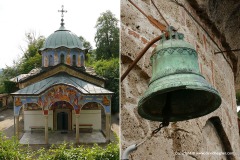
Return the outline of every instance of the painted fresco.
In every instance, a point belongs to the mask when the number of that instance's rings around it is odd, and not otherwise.
[[[108,96],[104,96],[102,100],[103,105],[109,106],[110,104],[110,100],[106,97]]]
[[[22,104],[22,102],[20,98],[18,96],[15,101],[15,106],[21,106]]]
[[[81,57],[82,56],[78,55],[77,66],[80,67],[81,65]]]
[[[38,97],[15,97],[15,101],[14,112],[15,115],[18,115],[22,105],[28,103],[34,103],[38,104],[41,108],[44,106],[43,110],[48,110],[50,106],[56,102],[62,101],[69,102],[74,108],[74,110],[79,112],[83,106],[88,105],[86,104],[90,102],[94,102],[98,103],[104,107],[105,111],[105,113],[110,113],[111,111],[111,95],[84,95],[74,88],[70,86],[64,85],[56,85],[47,90],[47,91]]]
[[[73,109],[72,105],[70,103],[63,101],[57,101],[59,102],[55,102],[54,105],[53,103],[49,109],[51,110],[60,109]]]
[[[83,103],[84,105],[82,106],[88,105],[86,104],[90,102],[94,102],[98,103],[104,107],[105,111],[105,113],[111,113],[111,95],[103,95],[105,96],[101,95],[87,95],[83,96]],[[107,99],[109,100],[109,104],[108,102],[106,106],[106,102],[104,105],[103,103],[103,99]]]
[[[71,65],[71,60],[70,53],[68,53],[66,59],[66,64]]]
[[[86,104],[82,107],[82,110],[101,110],[102,107],[100,107],[102,106],[95,102],[91,102]]]
[[[54,55],[54,65],[57,65],[58,63],[58,55],[57,51]]]
[[[46,92],[41,96],[38,99],[38,104],[41,106],[45,106],[49,107],[54,103],[58,101],[64,101],[68,102],[73,105],[73,106],[75,110],[80,109],[81,105],[80,101],[81,103],[82,96],[78,91],[73,88],[69,86],[63,85],[56,85],[58,86],[53,86],[51,89]]]
[[[37,105],[39,104],[33,103],[30,103],[26,104],[26,106],[24,108],[25,111],[34,110],[42,110],[41,106]]]
[[[14,100],[15,98],[14,107],[14,115],[19,115],[19,111],[20,111],[22,105],[29,103],[37,103],[38,98],[36,97],[15,97]]]
[[[48,65],[48,56],[46,54],[44,57],[44,67],[47,67]]]

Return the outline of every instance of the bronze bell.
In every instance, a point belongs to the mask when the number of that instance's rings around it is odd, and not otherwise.
[[[138,113],[144,118],[154,121],[164,121],[173,122],[191,119],[203,116],[217,109],[221,104],[221,98],[217,90],[214,89],[205,79],[200,73],[199,69],[197,53],[192,45],[183,40],[184,36],[183,34],[169,30],[169,39],[166,39],[165,35],[163,35],[159,45],[155,48],[151,57],[152,69],[152,77],[149,84],[149,87],[140,100],[138,104]]]

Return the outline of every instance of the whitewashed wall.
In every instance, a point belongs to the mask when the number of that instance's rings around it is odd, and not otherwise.
[[[24,130],[27,131],[31,131],[30,126],[45,126],[45,118],[43,114],[43,111],[39,110],[37,111],[24,111]],[[52,130],[53,128],[53,111],[49,111],[48,120],[48,125]]]
[[[93,124],[93,129],[96,130],[100,130],[101,128],[101,121],[102,123],[101,116],[101,110],[83,110],[80,112],[79,123],[80,124]],[[75,113],[75,111],[72,111],[72,128],[74,128],[74,124],[76,124]]]

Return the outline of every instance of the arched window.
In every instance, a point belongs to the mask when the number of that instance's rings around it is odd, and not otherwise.
[[[54,62],[53,56],[51,54],[49,57],[49,66],[53,66]]]
[[[76,66],[76,55],[73,55],[72,59],[73,57],[72,61],[72,65],[75,66]]]
[[[65,60],[64,54],[61,54],[60,59],[60,63],[64,63],[64,58]]]

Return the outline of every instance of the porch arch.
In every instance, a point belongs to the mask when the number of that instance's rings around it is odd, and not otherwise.
[[[58,102],[65,102],[70,104],[72,108],[72,110],[74,110],[76,114],[76,111],[79,107],[75,105],[75,106],[74,108],[74,104],[69,101],[63,100],[54,100],[56,101],[52,101],[48,106],[44,107],[44,109],[51,110],[50,107],[51,109],[52,105]]]
[[[32,102],[28,102],[22,105],[23,110],[43,110],[43,107],[38,104],[39,103]],[[32,106],[29,105],[33,104],[32,105]]]
[[[52,112],[53,118],[52,116],[53,124],[53,130],[72,130],[72,112],[74,109],[74,108],[71,103],[70,103],[66,101],[55,101],[57,102],[53,102],[48,109]]]
[[[89,102],[86,102],[81,106],[80,110],[81,110],[85,107],[87,106],[85,105],[92,103],[96,103],[101,106],[104,111],[105,114],[107,114],[105,107],[102,103],[100,103],[97,101],[93,101]]]
[[[102,111],[101,114],[101,130],[104,134],[106,138],[107,143],[109,141],[110,141],[111,124],[111,115],[109,111],[107,110],[108,108],[106,110],[106,107],[110,107],[111,106],[106,106],[99,102],[100,101],[96,101],[92,100],[94,101],[89,101],[83,104],[80,110],[81,110],[80,114],[81,116],[81,112],[84,110],[84,106],[85,108],[87,104],[94,103],[98,104],[101,108],[101,111],[103,110],[104,111],[104,115],[102,115]]]
[[[24,105],[29,104],[34,104],[40,107],[40,109],[41,107],[43,111],[43,107],[41,106],[36,102],[26,102],[24,103],[23,103],[19,106],[14,106],[14,116],[19,116],[20,110],[23,109],[24,109],[24,107],[27,107]]]

